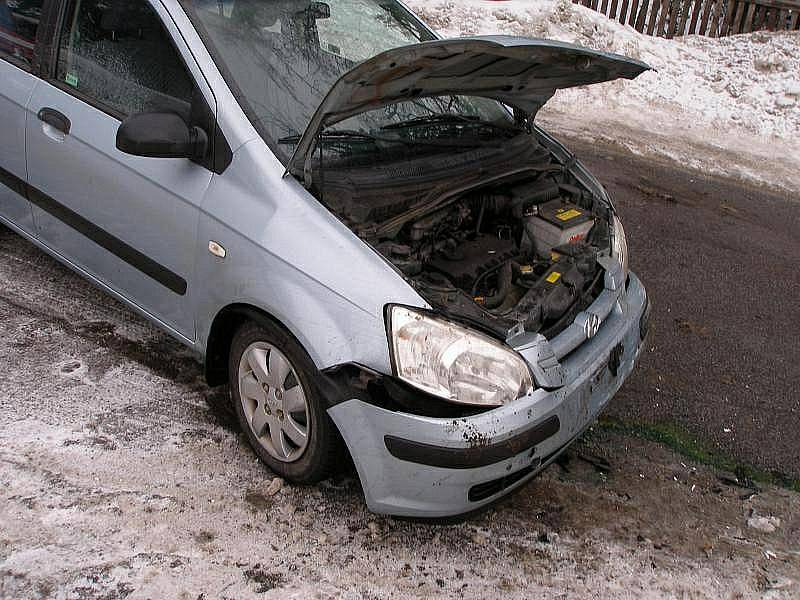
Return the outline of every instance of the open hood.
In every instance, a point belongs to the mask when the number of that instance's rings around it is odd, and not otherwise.
[[[288,166],[290,172],[300,176],[307,170],[309,158],[313,153],[317,136],[325,128],[357,114],[415,98],[455,94],[490,98],[526,112],[532,116],[560,89],[609,81],[621,78],[632,79],[651,68],[645,63],[618,55],[586,49],[572,44],[555,41],[507,36],[483,36],[432,41],[396,48],[382,53],[355,66],[336,82],[320,105],[300,140]]]

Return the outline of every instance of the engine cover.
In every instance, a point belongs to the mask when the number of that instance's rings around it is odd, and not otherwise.
[[[490,235],[479,235],[473,240],[465,241],[455,249],[439,253],[426,265],[431,269],[444,274],[457,288],[469,291],[476,280],[489,271],[498,267],[517,256],[518,252],[516,245],[512,240],[506,240]]]

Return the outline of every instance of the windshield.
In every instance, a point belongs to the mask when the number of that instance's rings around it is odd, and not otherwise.
[[[193,19],[222,72],[253,125],[285,165],[318,107],[334,83],[356,64],[388,49],[435,39],[400,3],[393,0],[331,0],[327,2],[311,2],[307,0],[186,0],[184,6]],[[443,127],[436,117],[458,118],[462,116],[482,122],[514,124],[508,112],[495,101],[479,98],[446,96],[399,103],[353,117],[337,125],[334,131],[375,135],[379,131],[381,138],[399,135],[392,126],[420,128],[419,120],[434,121],[439,135],[454,131],[462,135],[464,127]],[[347,136],[340,134],[339,143]]]

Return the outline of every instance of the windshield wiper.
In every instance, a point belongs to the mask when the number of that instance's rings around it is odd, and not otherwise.
[[[464,125],[473,128],[489,128],[510,133],[521,133],[522,129],[497,124],[483,120],[476,116],[446,113],[444,114],[434,114],[421,116],[396,123],[387,124],[380,128],[385,131],[419,127],[441,125]]]
[[[349,142],[371,144],[383,143],[387,144],[413,146],[448,147],[473,147],[476,143],[461,143],[437,141],[425,140],[408,140],[393,136],[387,137],[383,137],[353,130],[333,130],[322,134],[316,138],[324,143],[345,143]],[[298,144],[301,138],[301,135],[293,135],[278,139],[278,144]]]
[[[371,143],[375,142],[377,138],[367,133],[351,130],[332,130],[319,135],[318,139],[322,141],[330,141],[334,142],[343,141],[349,141],[365,143]],[[296,134],[278,139],[278,144],[298,144],[303,136]]]

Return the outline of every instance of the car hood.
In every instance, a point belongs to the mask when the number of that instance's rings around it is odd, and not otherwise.
[[[632,79],[651,68],[645,63],[619,55],[592,50],[564,42],[508,36],[482,36],[477,37],[437,40],[391,49],[360,63],[340,77],[321,103],[300,140],[288,166],[290,172],[300,176],[308,167],[308,159],[313,152],[318,134],[325,128],[357,114],[415,98],[455,94],[484,97],[494,99],[533,115],[560,89],[614,80],[619,78]]]

